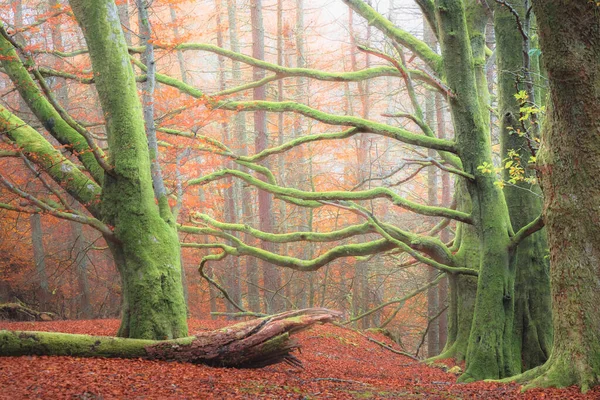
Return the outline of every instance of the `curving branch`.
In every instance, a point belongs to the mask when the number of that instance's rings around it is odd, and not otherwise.
[[[398,28],[387,19],[376,11],[370,6],[361,0],[343,0],[349,7],[364,18],[372,26],[379,30],[390,39],[401,44],[409,49],[429,66],[429,67],[439,75],[442,63],[442,58],[422,40],[418,39],[410,33]]]
[[[116,240],[113,232],[108,226],[97,219],[92,217],[88,217],[83,215],[70,212],[64,212],[53,207],[47,203],[20,189],[11,183],[0,173],[0,183],[12,192],[39,208],[41,210],[26,211],[30,213],[39,213],[41,211],[45,212],[59,218],[85,224],[90,226],[102,233],[103,236],[108,240]],[[19,207],[19,210],[15,209],[14,211],[25,211],[23,208]]]
[[[292,112],[300,114],[326,124],[333,125],[349,126],[357,128],[364,132],[376,134],[398,140],[405,143],[441,151],[447,151],[453,153],[457,152],[454,142],[446,140],[416,134],[401,128],[390,126],[386,124],[352,116],[330,114],[299,103],[289,101],[285,102],[255,101],[221,101],[212,106],[215,108],[233,111],[257,111],[262,110],[270,112]]]
[[[461,170],[443,165],[443,164],[431,157],[429,157],[422,159],[406,159],[406,162],[410,164],[416,164],[424,166],[429,166],[433,165],[442,170],[462,177],[470,181],[474,181],[476,179],[473,175]]]
[[[402,297],[393,299],[379,305],[359,315],[341,323],[342,325],[346,325],[352,323],[361,319],[378,311],[391,305],[400,303],[402,305],[408,300],[423,292],[431,287],[435,286],[447,275],[443,274],[439,274],[434,280],[424,285]]]
[[[348,244],[342,245],[332,248],[316,258],[309,260],[305,260],[283,255],[276,254],[259,248],[247,245],[242,242],[238,239],[235,245],[235,250],[228,248],[228,254],[239,256],[245,255],[255,257],[278,266],[304,272],[315,271],[327,264],[339,258],[363,256],[374,254],[393,249],[395,245],[387,240],[383,239],[357,244]]]
[[[375,232],[375,230],[367,223],[347,227],[339,230],[328,232],[295,232],[280,234],[271,233],[258,230],[247,225],[241,224],[224,223],[216,220],[205,214],[197,214],[196,217],[199,218],[207,224],[223,230],[242,232],[247,233],[260,240],[276,243],[286,243],[302,241],[313,242],[328,242],[341,240],[356,236]]]
[[[474,276],[478,276],[478,271],[473,269],[462,267],[453,267],[442,264],[436,261],[423,256],[415,251],[409,246],[402,242],[397,240],[390,235],[382,224],[378,222],[376,218],[371,214],[366,217],[378,228],[377,231],[387,239],[392,241],[398,245],[403,250],[419,261],[434,268],[452,275],[461,274]]]
[[[241,156],[236,159],[242,161],[255,162],[260,161],[269,156],[279,154],[298,146],[302,145],[302,144],[325,140],[332,140],[345,139],[363,132],[357,128],[351,128],[340,132],[315,134],[302,136],[278,146],[266,149],[252,156]]]
[[[544,218],[541,213],[539,216],[528,224],[524,226],[518,231],[515,234],[511,239],[511,247],[515,248],[526,238],[544,228],[545,224]]]
[[[101,168],[107,173],[112,176],[114,176],[113,167],[107,163],[107,157],[104,153],[98,146],[93,139],[93,134],[73,119],[63,107],[58,102],[55,98],[43,77],[37,69],[33,69],[32,72],[46,97],[50,103],[58,113],[63,120],[72,128],[84,137],[91,151]]]
[[[436,138],[436,135],[428,124],[421,118],[414,114],[401,112],[389,114],[385,113],[381,115],[385,117],[400,118],[405,118],[409,119],[419,126],[419,127],[424,134],[429,137]],[[462,171],[462,162],[460,158],[454,154],[447,152],[439,152],[442,159],[447,162],[455,168]]]
[[[454,256],[446,246],[438,240],[438,239],[405,232],[394,226],[378,221],[374,214],[358,204],[351,202],[345,202],[344,204],[338,203],[327,203],[335,206],[346,209],[359,215],[367,219],[374,228],[379,233],[385,238],[397,244],[400,251],[405,252],[412,256],[415,260],[431,266],[444,272],[455,274],[465,274],[470,275],[477,274],[477,271],[471,269],[453,267],[456,263]],[[415,250],[420,251],[429,255],[431,260],[414,251]]]
[[[273,194],[296,198],[304,200],[325,201],[332,201],[369,200],[379,198],[387,198],[391,200],[393,204],[403,208],[423,215],[449,218],[466,223],[471,224],[471,216],[463,212],[449,209],[442,207],[429,206],[416,203],[403,198],[388,188],[381,187],[363,191],[350,192],[342,191],[318,192],[308,192],[293,188],[286,188],[275,185],[259,180],[248,174],[240,171],[225,169],[200,178],[189,180],[187,185],[199,185],[223,178],[229,175],[237,177],[258,188]]]
[[[271,63],[225,49],[214,45],[201,43],[183,43],[176,46],[169,48],[165,46],[156,46],[163,49],[188,51],[193,50],[207,51],[233,60],[241,62],[247,65],[261,68],[276,73],[278,78],[295,77],[305,77],[323,81],[346,82],[352,82],[388,76],[399,76],[399,74],[394,68],[383,66],[370,68],[358,71],[344,72],[329,72],[307,68],[298,68],[286,67]],[[129,48],[131,53],[141,53],[145,50],[143,46]]]
[[[58,6],[61,7],[52,12],[46,14],[32,23],[22,27],[11,29],[10,35],[15,35],[19,33],[22,33],[37,27],[43,24],[52,19],[64,14],[71,16],[73,16],[72,12],[66,7]]]
[[[225,251],[221,253],[205,256],[201,261],[199,266],[198,271],[202,278],[206,280],[210,285],[212,285],[219,290],[228,301],[239,311],[245,314],[247,311],[233,300],[229,295],[226,289],[224,288],[217,282],[208,276],[204,271],[205,264],[209,261],[219,261],[223,259],[229,254]],[[221,248],[225,249],[226,245]]]

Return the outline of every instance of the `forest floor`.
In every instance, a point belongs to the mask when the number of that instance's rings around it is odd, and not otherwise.
[[[320,325],[297,335],[302,347],[299,357],[305,365],[302,369],[283,364],[253,370],[223,369],[196,365],[135,359],[86,359],[82,358],[30,356],[20,357],[0,357],[0,399],[75,399],[88,400],[111,399],[385,399],[600,399],[600,386],[583,396],[577,388],[534,390],[521,394],[519,386],[490,383],[457,384],[455,375],[425,365],[386,349],[354,331],[331,325]],[[53,331],[99,335],[113,335],[118,327],[118,320],[92,320],[88,321],[12,322],[0,321],[0,329]],[[194,333],[231,324],[225,321],[189,320],[190,332]],[[366,335],[397,348],[393,343],[380,334],[366,331]]]

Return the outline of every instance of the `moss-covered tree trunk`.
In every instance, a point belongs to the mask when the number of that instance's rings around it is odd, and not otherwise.
[[[486,123],[487,106],[479,96],[484,85],[478,84],[477,73],[485,74],[478,53],[474,54],[470,43],[478,38],[469,34],[464,3],[456,1],[438,0],[434,3],[447,83],[455,96],[450,99],[451,111],[454,119],[456,140],[464,170],[475,177],[466,183],[472,202],[473,225],[478,235],[480,264],[475,309],[467,353],[467,369],[461,380],[465,381],[513,375],[515,367],[511,334],[514,311],[514,274],[510,251],[510,235],[512,230],[504,197],[500,189],[495,183],[494,174],[480,166],[492,165],[489,127]],[[473,9],[468,16],[473,19]]]
[[[473,318],[477,288],[477,277],[464,275],[448,275],[449,287],[448,334],[446,343],[442,353],[436,359],[455,358],[458,363],[466,360],[467,349]],[[455,257],[459,265],[478,270],[480,265],[479,248],[479,242],[476,230],[473,226],[467,224],[459,223],[455,237],[455,246],[457,250]],[[455,197],[457,201],[457,209],[465,211],[471,210],[472,206],[466,185],[464,181],[458,181],[455,193]]]
[[[118,10],[112,0],[74,0],[70,3],[85,36],[93,66],[96,85],[106,122],[112,172],[105,176],[102,197],[102,216],[105,222],[114,227],[115,240],[109,243],[122,278],[123,312],[119,336],[149,339],[169,339],[187,336],[186,310],[181,280],[179,241],[166,197],[161,197],[156,205],[152,184],[148,146],[146,138],[141,104],[136,89],[134,72],[130,64],[126,42],[120,25]]]
[[[459,363],[466,359],[469,340],[473,319],[477,289],[477,277],[457,275],[449,277],[450,291],[448,338],[444,352],[435,359],[454,358]],[[479,108],[471,111],[481,115],[483,126],[489,126],[489,115],[487,111],[489,100],[485,70],[485,30],[488,18],[481,5],[473,1],[465,1],[465,7],[466,37],[472,52],[472,72],[476,87],[474,99],[478,102]],[[481,262],[479,233],[476,226],[459,223],[457,228],[459,232],[456,236],[455,243],[457,250],[456,257],[460,264],[479,271]],[[466,181],[460,181],[456,183],[455,196],[457,203],[457,209],[467,212],[471,212],[473,206]],[[473,122],[463,121],[463,130]],[[448,66],[456,65],[457,60],[453,60]]]
[[[512,176],[509,168],[504,170],[505,182],[517,178],[515,183],[504,187],[504,193],[514,230],[520,229],[540,215],[542,207],[541,194],[537,186],[524,180],[535,176],[535,172],[528,166],[532,153],[527,138],[516,133],[516,128],[522,131],[520,119],[520,104],[515,97],[516,92],[527,88],[524,82],[528,77],[529,62],[524,58],[529,57],[526,41],[518,28],[527,29],[527,13],[523,3],[514,1],[513,10],[519,14],[519,20],[504,6],[497,5],[494,14],[494,27],[496,35],[496,45],[498,72],[498,112],[501,116],[501,158],[515,167]],[[515,284],[515,329],[517,350],[521,355],[523,371],[545,363],[549,355],[552,343],[552,330],[549,267],[546,256],[548,249],[545,231],[540,231],[523,240],[516,249],[515,258],[516,273]],[[529,135],[536,135],[536,125],[530,125],[528,121],[524,121],[530,128]],[[529,37],[531,32],[523,32]],[[534,102],[535,97],[528,100]]]
[[[546,364],[523,375],[519,379],[528,379],[541,375],[530,385],[537,386],[565,386],[576,384],[584,391],[600,382],[600,265],[600,182],[598,178],[600,171],[600,32],[600,9],[596,2],[585,0],[533,0],[533,6],[537,17],[542,55],[548,74],[551,106],[543,130],[542,143],[538,157],[544,200],[544,210],[550,251],[554,336],[553,352]]]

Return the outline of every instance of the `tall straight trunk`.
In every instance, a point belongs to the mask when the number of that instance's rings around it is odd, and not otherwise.
[[[88,319],[93,318],[93,308],[91,302],[91,295],[89,286],[88,269],[88,262],[86,249],[87,245],[82,225],[77,223],[71,222],[71,232],[73,243],[73,249],[72,253],[75,257],[74,264],[77,280],[79,292],[78,301],[78,312],[83,318]]]
[[[33,256],[37,278],[39,285],[37,292],[37,296],[39,303],[39,311],[46,311],[50,309],[51,294],[50,294],[48,277],[45,260],[45,252],[43,244],[43,234],[40,214],[32,214],[30,218],[31,234],[33,249]]]
[[[314,295],[316,290],[316,286],[315,282],[318,272],[304,272],[297,274],[298,278],[294,281],[295,292],[299,294],[298,304],[299,308],[312,307],[315,303]],[[297,68],[306,68],[305,53],[305,47],[304,0],[296,0],[295,25],[295,60]],[[295,172],[293,179],[297,182],[297,186],[301,189],[306,190],[314,190],[312,182],[312,159],[306,156],[305,150],[301,147],[296,150],[298,155],[298,159],[304,161]],[[295,80],[296,93],[295,100],[300,103],[309,104],[310,99],[307,95],[307,91],[308,80],[302,76],[298,76]],[[304,207],[299,210],[299,218],[298,231],[312,231],[313,209]],[[305,133],[310,134],[310,122],[305,123],[304,117],[298,114],[294,115],[293,136],[294,140]],[[304,252],[303,257],[306,259],[312,259],[314,255],[314,243],[307,242],[304,246]]]
[[[283,18],[285,12],[283,8],[283,0],[277,0],[277,65],[290,66],[286,62],[286,57],[284,46],[284,35]],[[279,200],[279,217],[276,223],[279,232],[287,232],[289,223],[288,223],[286,202]],[[285,296],[289,301],[293,301],[292,296],[292,285],[290,281],[296,276],[295,271],[286,269],[283,273],[284,281],[287,283],[285,287]],[[285,141],[284,135],[285,129],[283,113],[278,113],[277,130],[278,145],[282,145]],[[278,171],[282,181],[287,182],[286,171],[286,154],[281,154],[278,158]],[[277,83],[277,101],[284,101],[284,84],[281,78]],[[288,255],[288,246],[285,242],[278,245],[278,253]]]
[[[120,24],[118,11],[113,1],[105,0],[72,0],[70,4],[85,36],[93,68],[97,75],[95,83],[106,121],[110,160],[113,170],[105,175],[101,200],[103,219],[113,227],[116,240],[108,242],[122,279],[123,293],[123,310],[119,336],[138,338],[161,339],[187,336],[186,309],[183,294],[181,278],[179,241],[174,221],[165,196],[160,197],[156,205],[152,181],[149,151],[146,136],[142,108],[137,92],[134,71],[129,63],[123,63],[128,57],[127,45]],[[114,91],[116,81],[120,86],[120,90]]]
[[[70,222],[72,242],[73,242],[72,253],[75,257],[73,261],[74,271],[77,278],[77,282],[79,293],[77,300],[77,314],[82,316],[87,319],[92,318],[93,314],[93,310],[91,302],[88,274],[88,261],[86,251],[87,244],[84,237],[82,225],[76,222]],[[56,78],[52,87],[56,94],[56,98],[63,108],[68,109],[69,100],[66,80],[62,78]],[[51,25],[51,31],[52,41],[54,50],[64,51],[61,29],[55,25]],[[59,4],[57,0],[48,0],[48,8],[51,10]],[[64,66],[62,59],[58,58],[57,63],[57,67],[60,71]]]
[[[550,101],[548,116],[543,128],[542,144],[537,157],[544,196],[544,211],[550,254],[553,309],[554,343],[549,360],[540,368],[532,371],[532,375],[542,373],[532,386],[568,386],[576,383],[584,391],[600,383],[600,281],[600,249],[598,242],[600,235],[600,183],[597,178],[600,173],[600,82],[600,9],[596,3],[585,0],[570,1],[560,0],[534,0],[533,5],[537,20],[543,61],[548,72]]]
[[[178,64],[179,69],[182,82],[189,83],[187,73],[184,55],[182,50],[177,50],[176,52]],[[177,21],[177,16],[176,11],[172,4],[169,4],[169,9],[171,20],[172,25],[173,23],[173,35],[176,41],[180,38],[179,29]]]
[[[256,258],[252,257],[246,257],[245,262],[246,271],[247,293],[248,308],[252,311],[260,311],[260,301],[258,275],[258,267]],[[236,182],[236,192],[239,193],[238,199],[241,203],[241,219],[244,223],[251,224],[254,220],[253,215],[254,215],[252,203],[249,199],[254,198],[251,188]],[[230,45],[233,52],[240,53],[240,48],[238,34],[236,11],[237,7],[236,0],[227,0]],[[233,118],[234,122],[235,137],[240,146],[238,150],[239,154],[243,156],[248,154],[246,124],[245,113],[236,113]],[[232,60],[232,77],[235,84],[241,84],[241,69],[239,61]],[[252,243],[253,239],[250,234],[244,233],[244,243]]]
[[[438,288],[439,287],[435,286],[428,289],[427,294],[427,311],[429,323],[427,334],[427,351],[428,357],[432,357],[440,353],[439,331],[440,331],[439,321],[436,317],[440,308]],[[438,166],[430,166],[427,171],[428,204],[432,206],[438,205]],[[427,125],[433,129],[436,115],[435,110],[436,105],[435,100],[436,94],[430,91],[425,94],[425,121]],[[432,48],[436,48],[436,42],[434,34],[424,17],[424,41]],[[428,268],[428,281],[433,281],[437,276],[438,270],[430,266]],[[436,154],[434,150],[428,149],[428,157],[435,158]]]
[[[132,38],[132,34],[130,22],[129,5],[130,0],[124,0],[119,2],[118,7],[119,18],[121,23],[123,27],[123,31],[127,45],[133,45]]]
[[[366,311],[369,307],[369,262],[356,261],[354,267],[353,296],[353,315],[359,315]],[[364,181],[367,176],[366,167],[368,165],[367,158],[367,134],[359,134],[357,137],[356,170],[356,174],[355,178],[357,183]],[[369,80],[365,82],[357,82],[358,94],[361,104],[361,114],[362,118],[368,119],[370,111],[369,94]],[[349,9],[348,14],[351,54],[351,68],[354,72],[359,69],[356,55],[357,49],[353,20],[353,11]],[[367,317],[358,321],[359,326],[364,329],[369,327],[369,318]],[[370,54],[366,53],[366,67],[368,68]],[[370,34],[370,27],[367,27],[367,41]]]
[[[547,250],[546,231],[540,231],[523,240],[516,250],[515,317],[516,342],[520,349],[523,371],[542,364],[546,361],[550,353],[552,342],[552,329],[549,266],[546,258]],[[498,89],[499,113],[502,117],[501,122],[501,159],[520,163],[524,169],[524,178],[535,177],[535,172],[527,166],[532,155],[526,138],[511,132],[519,126],[520,105],[514,94],[519,90],[525,90],[527,86],[524,82],[531,75],[522,73],[529,63],[523,59],[529,57],[528,48],[518,28],[515,16],[505,7],[497,6],[494,15],[498,72]],[[515,184],[505,186],[504,192],[514,230],[520,229],[541,214],[542,202],[539,186],[520,181]],[[519,23],[525,24],[527,5],[516,1],[512,8],[520,15]],[[505,169],[504,180],[511,180],[510,172]],[[536,126],[530,126],[531,134],[535,136]],[[509,154],[518,154],[518,159],[514,160]],[[529,98],[531,102],[536,103],[536,98]],[[525,32],[529,37],[532,32]]]
[[[240,262],[239,257],[227,257],[225,273],[224,279],[226,288],[229,295],[236,304],[240,304],[241,300],[240,271]],[[224,207],[224,217],[227,222],[236,222],[237,214],[234,188],[234,180],[230,177],[225,181],[228,185],[224,191],[224,196],[225,200]],[[221,0],[215,0],[217,31],[217,45],[222,48],[224,47],[224,41],[221,29]],[[225,71],[225,60],[223,56],[218,56],[218,62],[219,90],[224,90],[226,86]],[[233,142],[231,125],[226,121],[222,121],[221,126],[225,141],[228,144]],[[227,300],[225,304],[229,313],[235,312],[236,308]],[[232,162],[228,161],[227,168],[232,168]],[[232,233],[236,236],[238,234]]]
[[[438,136],[443,139],[448,137],[445,123],[446,119],[443,99],[441,94],[437,93],[435,101],[436,111],[436,120]],[[445,171],[441,171],[441,184],[442,194],[441,205],[449,208],[451,201],[451,185],[450,174]],[[445,348],[448,337],[448,310],[442,312],[438,318],[439,322],[439,345],[440,351]],[[440,307],[444,308],[448,306],[448,278],[444,277],[440,282],[438,286],[438,299]],[[450,239],[449,229],[447,228],[440,233],[440,240],[444,243],[448,243]]]
[[[182,183],[183,179],[180,172],[180,162],[183,157],[187,155],[187,151],[177,153],[176,164],[177,198],[178,204],[174,213],[174,219],[177,220],[178,215],[183,197]],[[183,255],[180,253],[182,280],[185,302],[189,314],[189,301],[188,280]],[[180,71],[181,79],[185,84],[189,83],[187,78],[186,67],[183,51],[177,50],[176,55],[177,53],[178,66]],[[177,17],[175,9],[171,3],[169,6],[170,15],[173,26],[173,35],[176,41],[179,39],[179,31],[177,21]],[[201,189],[200,194],[200,200],[204,202],[204,193]],[[200,242],[206,242],[206,238],[202,238]],[[216,311],[216,309],[211,311]]]
[[[266,262],[261,262],[263,273],[263,285],[265,289],[264,297],[265,311],[269,313],[277,312],[283,309],[283,303],[278,293],[281,286],[281,275],[279,270],[271,264]],[[264,60],[264,30],[262,10],[262,0],[251,0],[251,6],[252,41],[252,54],[254,58]],[[272,195],[265,191],[259,189],[258,194],[260,229],[267,232],[273,232],[273,202]],[[255,111],[254,116],[255,144],[255,152],[257,153],[268,148],[268,139],[266,111]],[[253,89],[253,100],[266,100],[266,88],[264,85]],[[257,81],[265,77],[265,71],[259,67],[253,67],[253,80]],[[268,251],[273,251],[273,245],[268,242],[264,242],[261,247]],[[264,162],[263,164],[268,167],[268,163]]]
[[[154,119],[154,94],[156,82],[156,64],[154,54],[154,46],[151,40],[152,30],[149,18],[148,10],[150,3],[145,0],[136,0],[136,6],[138,13],[139,20],[140,38],[141,43],[145,48],[141,58],[147,68],[142,99],[143,113],[146,133],[150,157],[151,167],[152,184],[156,200],[166,197],[167,193],[163,178],[159,160],[160,154],[158,150],[158,143],[156,129]]]

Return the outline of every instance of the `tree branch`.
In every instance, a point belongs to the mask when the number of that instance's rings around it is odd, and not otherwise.
[[[515,234],[511,239],[511,247],[515,248],[525,239],[531,235],[542,229],[545,225],[544,217],[541,213],[539,216],[528,224],[524,226],[517,232]]]
[[[409,33],[395,26],[387,19],[361,0],[343,0],[343,2],[360,15],[367,21],[369,25],[373,26],[379,30],[390,39],[399,43],[411,50],[412,53],[416,55],[421,59],[434,71],[439,74],[441,66],[441,56],[436,53],[423,41],[418,39]]]
[[[1,173],[0,175],[0,182],[8,189],[19,196],[27,200],[44,211],[56,217],[82,223],[90,226],[102,233],[107,240],[115,240],[114,234],[110,228],[99,220],[95,218],[86,217],[86,216],[78,214],[65,212],[59,210],[40,200],[28,193],[18,188],[7,180]]]
[[[453,153],[457,152],[454,142],[446,140],[416,134],[401,128],[353,116],[345,116],[331,114],[320,111],[299,103],[291,102],[247,101],[234,101],[228,102],[223,101],[215,103],[212,107],[216,109],[221,109],[233,111],[257,111],[262,110],[270,112],[291,112],[298,113],[329,125],[334,125],[351,126],[359,129],[365,132],[376,134],[395,139],[405,143],[432,149],[436,150],[447,151]]]
[[[396,193],[389,189],[381,187],[363,191],[350,192],[342,191],[318,192],[309,192],[291,188],[285,188],[264,182],[246,173],[240,171],[225,169],[200,178],[189,180],[187,185],[198,185],[207,183],[211,181],[223,178],[229,175],[237,177],[261,189],[273,194],[307,200],[324,201],[347,200],[369,200],[377,198],[387,198],[391,200],[393,204],[408,210],[424,215],[450,218],[462,222],[470,224],[471,220],[470,215],[463,212],[440,207],[429,206],[420,204],[404,199]]]
[[[99,185],[87,177],[79,168],[66,158],[41,135],[31,127],[0,105],[0,133],[10,138],[23,152],[27,158],[51,176],[53,180],[59,184],[72,196],[88,209],[92,215],[97,216],[102,215],[97,201],[101,193],[101,189]]]
[[[104,169],[99,165],[86,140],[80,133],[75,130],[62,118],[58,112],[46,98],[21,61],[16,51],[13,43],[2,26],[0,26],[0,63],[19,92],[21,97],[44,126],[61,144],[69,146],[97,182],[102,183],[104,178]],[[33,63],[31,57],[26,56],[29,61]]]

